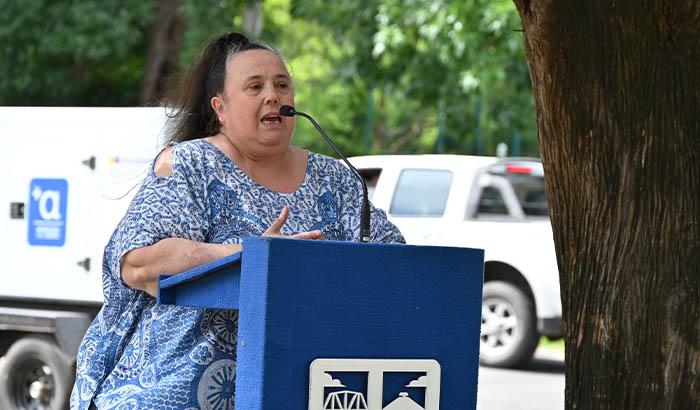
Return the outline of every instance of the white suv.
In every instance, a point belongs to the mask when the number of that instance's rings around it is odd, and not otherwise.
[[[531,358],[541,335],[554,339],[562,338],[561,311],[558,272],[551,227],[549,222],[542,164],[539,160],[530,158],[510,158],[502,160],[490,157],[447,155],[389,155],[356,157],[349,159],[367,181],[373,204],[387,212],[389,219],[399,227],[409,244],[483,248],[485,252],[485,264],[482,315],[480,360],[482,364],[505,367],[516,367],[527,363]]]

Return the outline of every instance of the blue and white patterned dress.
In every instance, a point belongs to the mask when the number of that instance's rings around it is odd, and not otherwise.
[[[236,373],[237,311],[159,305],[146,293],[127,287],[120,279],[120,259],[129,250],[150,245],[166,237],[180,237],[202,242],[237,244],[246,236],[263,234],[286,206],[290,216],[281,231],[284,235],[319,229],[330,240],[355,240],[359,235],[359,212],[361,201],[361,187],[355,176],[336,160],[310,152],[306,175],[300,188],[294,193],[274,192],[254,182],[214,145],[202,139],[172,145],[173,175],[159,178],[151,171],[112,236],[105,250],[103,268],[104,306],[88,330],[80,347],[77,360],[77,378],[71,397],[71,409],[87,409],[92,399],[99,409],[233,409]],[[404,242],[400,232],[387,219],[383,211],[372,208],[372,242]]]

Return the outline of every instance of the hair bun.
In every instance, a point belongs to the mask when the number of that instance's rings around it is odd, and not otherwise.
[[[221,37],[225,45],[229,46],[240,47],[249,44],[250,40],[244,35],[236,32],[233,32],[226,34]]]

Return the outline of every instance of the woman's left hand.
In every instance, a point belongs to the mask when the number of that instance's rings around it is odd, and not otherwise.
[[[322,232],[318,230],[304,232],[292,235],[285,235],[281,233],[281,230],[288,218],[289,214],[289,210],[285,206],[282,210],[279,216],[272,224],[261,236],[274,237],[288,237],[297,239],[301,239],[320,240],[325,239]]]

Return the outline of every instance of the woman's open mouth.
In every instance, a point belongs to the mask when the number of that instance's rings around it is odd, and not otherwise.
[[[277,113],[270,113],[263,116],[260,121],[265,125],[270,126],[275,126],[280,124],[282,120],[281,116]]]

